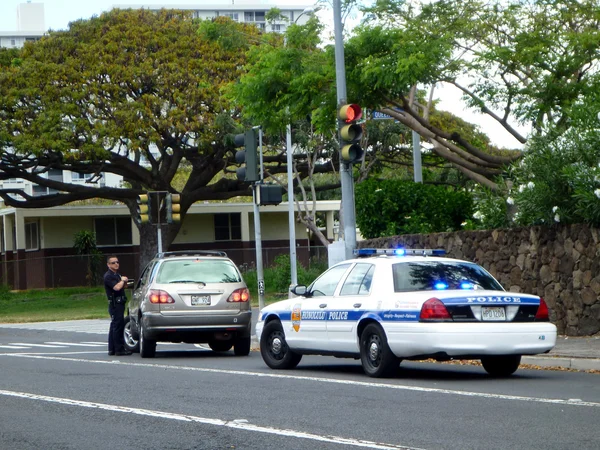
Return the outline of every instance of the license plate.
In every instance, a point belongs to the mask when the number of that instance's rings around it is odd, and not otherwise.
[[[482,321],[506,321],[505,309],[502,307],[482,307]]]
[[[198,296],[192,295],[191,298],[191,304],[192,306],[205,305],[210,305],[210,296]]]

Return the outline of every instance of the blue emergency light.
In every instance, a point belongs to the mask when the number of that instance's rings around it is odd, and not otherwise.
[[[388,249],[363,248],[361,249],[355,249],[353,254],[357,257],[365,257],[378,255],[401,256],[444,256],[447,252],[443,249],[406,249],[402,248]]]

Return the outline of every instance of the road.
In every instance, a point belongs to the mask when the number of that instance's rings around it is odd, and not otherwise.
[[[338,449],[349,448],[406,449],[597,449],[600,436],[600,375],[578,372],[520,370],[511,379],[491,379],[479,366],[403,362],[395,378],[376,380],[364,376],[358,361],[325,357],[305,357],[295,371],[272,371],[266,367],[257,351],[246,357],[235,357],[232,352],[220,355],[192,345],[159,344],[156,359],[142,359],[137,355],[117,358],[107,356],[103,322],[81,322],[81,328],[56,326],[26,329],[0,325],[0,449],[29,449]]]

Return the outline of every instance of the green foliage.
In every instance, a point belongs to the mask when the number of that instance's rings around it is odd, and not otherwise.
[[[89,230],[81,230],[74,235],[74,248],[77,254],[86,258],[87,268],[86,278],[88,286],[94,286],[98,284],[99,280],[99,269],[101,265],[103,257],[96,244],[96,237],[95,233]]]
[[[405,234],[441,232],[450,231],[461,229],[462,223],[472,215],[472,197],[463,191],[454,191],[445,187],[391,179],[387,180],[380,180],[370,179],[356,186],[356,196],[357,226],[365,238],[372,238]]]
[[[266,296],[271,297],[278,297],[288,292],[291,280],[291,267],[289,255],[285,254],[276,257],[272,266],[264,269],[263,273],[265,284]],[[297,276],[298,284],[308,285],[318,277],[321,273],[327,269],[327,264],[322,262],[311,262],[310,268],[305,268],[301,263],[297,263]],[[254,299],[258,292],[257,275],[256,269],[244,270],[244,279]]]

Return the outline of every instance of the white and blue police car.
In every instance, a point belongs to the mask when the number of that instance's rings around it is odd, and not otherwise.
[[[519,368],[522,355],[532,355],[549,352],[556,344],[557,329],[549,321],[547,304],[539,296],[508,292],[483,268],[475,263],[443,257],[444,250],[372,249],[355,250],[356,258],[336,264],[323,273],[308,287],[299,285],[292,289],[296,297],[269,305],[261,310],[256,330],[262,356],[266,364],[272,369],[290,369],[296,367],[304,354],[329,355],[360,359],[365,373],[373,377],[391,376],[395,373],[401,360],[480,360],[484,369],[492,376],[509,376]]]

